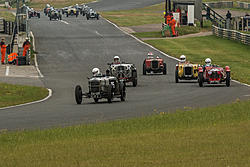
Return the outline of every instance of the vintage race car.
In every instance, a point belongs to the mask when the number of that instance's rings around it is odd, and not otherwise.
[[[66,17],[70,16],[74,16],[74,14],[77,18],[79,14],[79,12],[76,8],[72,7],[70,7],[67,9],[66,16]]]
[[[36,17],[40,18],[40,13],[34,10],[30,9],[29,8],[28,13],[29,18]]]
[[[152,56],[149,56],[144,60],[143,65],[143,75],[146,75],[148,73],[152,73],[150,72],[157,73],[163,73],[163,75],[166,75],[167,73],[167,68],[166,64],[163,59],[158,57],[158,55],[156,58]]]
[[[137,70],[134,64],[125,63],[117,64],[111,63],[113,64],[107,64],[109,65],[109,69],[107,70],[107,74],[108,73],[112,76],[114,76],[121,80],[123,80],[125,83],[132,82],[133,86],[136,87],[137,85]]]
[[[230,68],[229,66],[225,66],[225,68],[220,67],[216,65],[211,65],[209,66],[199,66],[198,69],[198,78],[199,86],[202,87],[203,87],[204,83],[205,82],[209,84],[219,84],[223,82],[225,82],[227,87],[231,86],[230,85],[230,79],[231,81],[230,74]]]
[[[82,89],[80,85],[77,85],[75,88],[75,99],[77,104],[81,104],[82,102],[82,98],[93,98],[96,103],[101,99],[103,98],[107,99],[110,104],[114,98],[119,98],[122,100],[120,101],[125,101],[126,95],[126,89],[123,81],[118,79],[118,78],[111,76],[106,76],[102,75],[100,76],[96,76],[89,79],[88,83],[89,87],[89,91],[85,93],[86,92],[82,92]]]
[[[82,15],[85,16],[88,12],[89,14],[89,12],[91,8],[85,5],[84,4],[82,11]]]
[[[192,64],[188,62],[184,62],[186,63],[180,63],[176,64],[175,77],[176,84],[177,82],[178,84],[179,80],[194,80],[198,79],[198,64]]]
[[[88,13],[86,15],[87,20],[97,18],[95,19],[99,20],[99,14],[92,9],[90,9]]]
[[[56,10],[52,10],[49,15],[49,19],[52,20],[62,20],[62,16],[60,12]]]

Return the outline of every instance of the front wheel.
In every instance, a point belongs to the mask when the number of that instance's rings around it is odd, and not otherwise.
[[[229,87],[230,85],[230,72],[226,72],[226,86]]]
[[[126,95],[126,93],[125,86],[123,86],[120,93],[121,95],[120,99],[121,97],[121,101],[125,101]]]
[[[178,83],[179,81],[178,70],[176,70],[175,73],[175,82]]]
[[[143,75],[146,75],[146,66],[144,62],[143,65]]]
[[[203,87],[203,73],[199,73],[198,76],[198,80],[200,88],[201,87]]]
[[[108,88],[107,97],[108,103],[112,103],[112,89],[110,85]]]
[[[81,86],[77,85],[75,88],[75,99],[77,104],[81,104],[82,102],[82,91]]]
[[[166,63],[162,64],[164,65],[163,71],[163,75],[166,75],[167,73],[167,68]]]
[[[94,98],[95,103],[98,103],[99,98],[98,100],[98,98]]]

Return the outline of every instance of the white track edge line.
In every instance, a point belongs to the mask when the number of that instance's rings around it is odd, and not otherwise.
[[[5,76],[9,76],[9,66],[6,66]]]
[[[168,55],[162,51],[161,51],[158,49],[149,44],[144,42],[138,38],[134,36],[131,34],[130,34],[119,27],[119,26],[107,19],[102,17],[104,19],[111,24],[117,28],[124,33],[130,36],[139,42],[150,47],[151,48],[159,52],[167,57],[168,57],[175,60],[180,61],[179,59]],[[236,80],[231,79],[233,80],[232,81],[241,85],[245,86],[250,87],[250,85],[245,83],[240,82]]]
[[[40,70],[38,66],[37,60],[37,56],[34,52],[34,55],[35,67],[40,77],[43,78],[44,77]],[[32,30],[30,33],[31,37],[32,35],[33,40],[32,45],[33,43],[33,49],[35,52],[35,40]]]
[[[11,108],[20,107],[33,104],[38,103],[44,102],[45,101],[51,97],[52,95],[52,90],[47,88],[47,89],[49,92],[48,96],[43,99],[31,102],[17,105],[11,106],[0,108],[0,110],[11,109]]]

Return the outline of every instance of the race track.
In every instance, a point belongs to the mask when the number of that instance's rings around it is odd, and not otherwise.
[[[250,93],[250,88],[233,82],[230,88],[223,86],[200,88],[196,82],[180,83],[176,84],[174,80],[174,73],[176,61],[161,54],[131,37],[125,34],[102,18],[99,20],[88,20],[84,17],[80,16],[78,18],[72,17],[67,18],[63,17],[63,21],[49,21],[48,17],[42,15],[41,20],[35,19],[31,19],[31,28],[36,39],[36,50],[38,53],[38,59],[39,67],[44,77],[41,79],[45,86],[53,90],[53,96],[48,100],[44,102],[26,106],[3,110],[0,110],[0,129],[10,129],[8,130],[43,128],[72,125],[93,122],[101,122],[111,120],[124,119],[152,114],[156,110],[160,112],[174,111],[176,108],[191,107],[201,107],[231,102],[238,98],[241,99],[246,99]],[[104,73],[107,68],[107,63],[113,61],[113,56],[118,54],[123,61],[130,62],[135,64],[138,70],[138,87],[127,87],[127,98],[125,102],[115,101],[110,104],[104,100],[97,104],[95,104],[93,99],[86,99],[82,105],[76,105],[74,97],[74,87],[78,84],[82,85],[83,89],[87,91],[87,77],[91,75],[92,68],[99,67]],[[142,75],[142,64],[145,56],[149,51],[164,58],[167,63],[168,74],[166,76],[162,75]],[[125,9],[144,6],[159,2],[154,0],[130,0],[128,1],[116,0],[104,0],[99,3],[93,3],[92,6],[99,10]],[[112,7],[113,1],[117,3]]]

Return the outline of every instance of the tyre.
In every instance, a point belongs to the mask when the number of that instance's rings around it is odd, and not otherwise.
[[[133,87],[136,87],[137,85],[137,78],[133,80]]]
[[[203,87],[203,73],[199,73],[198,76],[198,80],[200,88],[201,87]]]
[[[51,16],[50,18],[50,22],[52,20]]]
[[[81,86],[77,85],[75,88],[75,99],[77,104],[81,104],[82,102],[82,91]]]
[[[38,18],[40,18],[40,13],[37,14]]]
[[[126,92],[125,87],[124,85],[121,89],[121,93],[120,91],[121,97],[120,96],[121,100],[121,101],[125,101],[126,96]]]
[[[59,19],[60,20],[62,20],[62,16],[60,14]]]
[[[146,75],[146,66],[144,61],[143,66],[143,75]]]
[[[108,103],[112,103],[112,87],[110,85],[108,88],[107,97]]]
[[[89,17],[86,15],[87,20],[89,20]]]
[[[175,71],[175,82],[178,83],[179,82],[178,69]]]
[[[226,86],[229,87],[230,85],[230,72],[226,72]]]
[[[95,103],[98,103],[99,98],[98,100],[98,98],[94,98]]]
[[[69,16],[67,12],[66,17],[68,17]]]
[[[167,73],[167,68],[166,63],[162,64],[164,65],[163,71],[163,75],[166,75]]]

